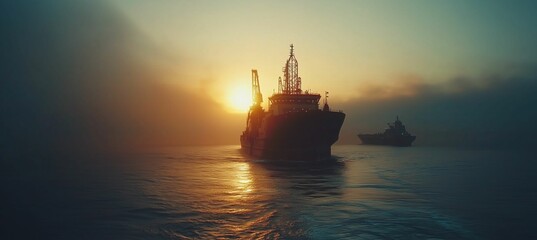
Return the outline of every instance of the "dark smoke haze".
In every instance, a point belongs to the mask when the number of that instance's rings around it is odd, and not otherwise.
[[[365,97],[359,98],[342,104],[341,108],[347,111],[347,121],[342,131],[341,140],[346,143],[359,142],[356,137],[356,133],[383,132],[387,122],[393,122],[398,115],[406,126],[408,131],[418,136],[415,143],[419,145],[440,146],[491,147],[528,147],[536,144],[537,125],[534,123],[537,118],[537,97],[534,93],[537,88],[537,76],[532,69],[507,76],[492,75],[479,79],[455,78],[443,84],[432,85],[426,83],[418,77],[409,77],[400,79],[394,86],[378,86],[362,87],[359,92]]]
[[[138,147],[230,143],[230,135],[237,139],[244,118],[228,114],[219,105],[201,91],[193,92],[163,79],[176,78],[178,82],[190,80],[180,75],[170,75],[186,70],[181,68],[181,60],[170,61],[164,50],[152,45],[112,7],[97,1],[56,1],[52,3],[36,1],[21,3],[2,3],[2,49],[2,64],[1,111],[2,151],[14,154],[33,152],[126,149]]]

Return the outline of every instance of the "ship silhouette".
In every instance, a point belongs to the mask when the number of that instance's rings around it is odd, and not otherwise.
[[[407,146],[411,146],[412,142],[416,139],[416,136],[412,136],[411,134],[406,131],[406,128],[399,119],[398,115],[396,120],[393,124],[388,122],[388,126],[384,133],[368,134],[358,134],[358,136],[362,142],[362,144],[371,145],[388,145],[405,147]]]
[[[261,94],[257,70],[252,70],[252,97],[253,103],[248,113],[245,129],[240,137],[242,151],[252,156],[270,159],[303,160],[313,161],[331,159],[331,147],[338,139],[340,130],[345,118],[345,114],[339,111],[331,111],[328,102],[328,92],[325,92],[324,104],[321,110],[319,106],[320,94],[301,90],[301,79],[298,74],[298,62],[295,57],[293,45],[291,45],[290,54],[283,69],[284,78],[278,80],[278,92],[268,98],[269,102],[268,110],[263,109],[261,105],[263,100]]]

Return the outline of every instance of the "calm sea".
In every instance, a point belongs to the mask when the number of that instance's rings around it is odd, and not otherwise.
[[[185,147],[159,149],[121,157],[92,157],[88,159],[69,159],[70,164],[43,165],[43,172],[36,171],[23,177],[13,174],[3,178],[3,239],[31,238],[38,239],[295,239],[537,239],[537,168],[535,154],[526,152],[493,150],[470,150],[419,147],[401,148],[374,146],[349,145],[333,147],[334,162],[328,164],[271,162],[242,155],[237,146]]]

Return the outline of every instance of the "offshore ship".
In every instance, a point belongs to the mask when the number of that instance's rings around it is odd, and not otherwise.
[[[358,134],[358,136],[361,140],[362,144],[379,145],[388,145],[405,147],[407,146],[411,146],[412,142],[416,139],[416,136],[412,136],[411,134],[407,132],[405,127],[402,123],[397,116],[396,120],[393,124],[388,122],[388,127],[384,133],[368,134]]]
[[[295,57],[292,44],[289,57],[283,69],[284,78],[278,78],[278,92],[268,98],[269,102],[268,110],[264,110],[261,105],[263,100],[261,94],[257,70],[252,69],[252,104],[247,115],[246,128],[240,137],[241,149],[248,154],[257,157],[270,159],[301,160],[316,161],[330,159],[331,155],[331,147],[338,139],[340,130],[346,115],[340,111],[331,111],[327,100],[329,92],[325,92],[324,104],[321,110],[319,106],[320,94],[301,90],[301,79],[298,74],[298,62]]]

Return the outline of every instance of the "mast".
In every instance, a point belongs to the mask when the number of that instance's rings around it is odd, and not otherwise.
[[[330,111],[330,110],[328,103],[328,99],[327,101],[328,97],[328,93],[330,92],[326,91],[325,92],[325,97],[324,102],[323,111]]]
[[[301,85],[301,79],[298,74],[298,62],[294,55],[294,46],[292,43],[290,46],[290,55],[283,69],[284,77],[283,82],[279,82],[279,93],[288,94],[302,94]]]

